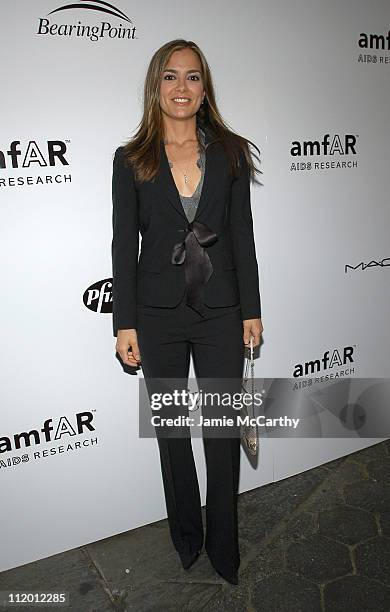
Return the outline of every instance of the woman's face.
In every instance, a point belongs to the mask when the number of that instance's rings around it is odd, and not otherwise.
[[[186,119],[191,117],[196,114],[204,98],[204,89],[200,61],[197,54],[189,48],[185,48],[172,53],[163,72],[160,90],[160,106],[163,113],[175,119]]]

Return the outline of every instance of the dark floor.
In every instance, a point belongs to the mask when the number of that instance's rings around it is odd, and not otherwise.
[[[298,612],[333,611],[390,611],[390,440],[381,443],[296,476],[241,494],[239,500],[241,567],[239,571],[239,586],[230,585],[217,575],[204,552],[189,570],[184,570],[171,543],[166,520],[143,527],[0,574],[0,590],[69,591],[71,602],[64,608],[84,612],[117,610],[172,612],[193,611]],[[50,611],[62,608],[49,606]]]

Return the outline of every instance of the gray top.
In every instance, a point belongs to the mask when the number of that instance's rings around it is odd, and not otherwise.
[[[200,140],[201,144],[200,151],[200,156],[197,161],[197,165],[201,170],[201,177],[194,193],[190,196],[184,196],[179,194],[183,208],[189,222],[192,222],[195,216],[196,212],[199,202],[201,194],[203,184],[205,168],[205,134],[203,130],[199,127]],[[173,163],[169,162],[171,168]]]

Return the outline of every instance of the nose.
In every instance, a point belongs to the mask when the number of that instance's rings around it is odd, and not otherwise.
[[[186,87],[185,78],[184,76],[182,77],[179,76],[177,82],[176,90],[183,91]]]

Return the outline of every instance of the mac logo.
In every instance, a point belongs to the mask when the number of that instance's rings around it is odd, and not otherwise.
[[[359,269],[363,271],[367,269],[368,268],[379,267],[381,268],[390,266],[390,258],[385,258],[383,259],[378,261],[374,260],[364,263],[366,262],[361,262],[357,265],[355,266],[347,264],[345,266],[345,273],[346,273],[350,270],[355,270]]]

